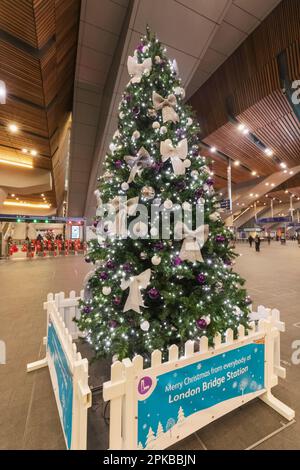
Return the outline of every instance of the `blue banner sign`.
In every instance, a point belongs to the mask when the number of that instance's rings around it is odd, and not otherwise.
[[[276,223],[287,222],[291,222],[292,220],[290,216],[286,216],[288,217],[276,217],[262,218],[257,220],[257,223],[261,224],[270,223]]]
[[[54,371],[52,367],[52,376],[51,374],[52,382],[54,379],[53,387],[56,391],[58,400],[57,402],[59,413],[65,436],[68,449],[71,447],[72,429],[72,419],[73,397],[73,383],[72,374],[58,336],[53,323],[50,317],[48,328],[48,333],[47,348],[52,360],[54,367]]]
[[[223,209],[230,210],[230,200],[228,199],[222,199],[220,202],[220,207]]]
[[[158,448],[166,448],[171,437],[180,433],[180,426],[196,426],[202,411],[228,400],[234,401],[238,397],[257,392],[264,389],[264,347],[263,340],[258,341],[189,365],[171,371],[156,377],[146,376],[141,377],[138,383],[138,448],[150,447],[154,445]]]

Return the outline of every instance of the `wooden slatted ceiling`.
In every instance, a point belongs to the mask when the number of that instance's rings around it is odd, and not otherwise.
[[[54,200],[57,195],[62,199],[64,188],[64,164],[61,153],[57,155],[72,105],[73,86],[80,7],[80,0],[0,0],[0,49],[1,77],[6,83],[8,94],[6,106],[0,106],[0,155],[9,157],[16,161],[25,161],[27,157],[20,152],[22,148],[35,149],[38,153],[33,162],[36,167],[51,169],[54,176],[54,189],[52,193]],[[14,122],[19,126],[19,133],[13,134],[7,131],[7,124]]]

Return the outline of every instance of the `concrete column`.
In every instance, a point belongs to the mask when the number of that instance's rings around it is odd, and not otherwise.
[[[2,188],[0,186],[0,208],[3,204],[3,203],[5,200],[7,196],[7,192]]]

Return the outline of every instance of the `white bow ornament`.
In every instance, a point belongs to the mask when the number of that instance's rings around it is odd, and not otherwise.
[[[154,91],[153,92],[152,96],[154,108],[156,111],[161,110],[162,110],[162,114],[163,122],[171,121],[175,123],[179,121],[179,117],[174,108],[175,108],[177,104],[177,100],[175,95],[174,94],[170,94],[167,98],[164,98],[160,95]]]
[[[185,138],[179,142],[177,146],[173,146],[172,141],[169,139],[161,142],[160,147],[160,151],[162,159],[162,162],[166,162],[170,158],[173,168],[175,175],[185,175],[185,165],[183,161],[187,158],[188,148],[187,139]]]
[[[127,183],[129,184],[133,181],[134,181],[136,174],[139,174],[139,177],[144,168],[148,168],[152,165],[152,160],[148,151],[143,147],[141,147],[137,154],[137,156],[130,156],[130,155],[123,157],[126,162],[131,168],[130,174]]]
[[[204,262],[201,252],[201,249],[207,241],[209,233],[209,225],[203,225],[199,226],[196,230],[190,230],[186,225],[181,222],[177,222],[175,229],[176,238],[183,238],[183,241],[179,255],[180,259],[189,261],[194,262],[198,261],[200,262]]]
[[[124,307],[123,312],[130,310],[134,310],[135,312],[140,313],[140,307],[144,307],[144,303],[141,292],[141,289],[145,289],[149,285],[151,276],[151,270],[147,269],[138,275],[130,277],[128,280],[122,279],[121,284],[121,289],[126,290],[129,286],[129,293]]]
[[[152,68],[152,59],[150,58],[146,58],[143,62],[139,64],[136,57],[129,56],[127,62],[127,64],[128,72],[131,77],[130,83],[138,83],[140,82],[142,77],[145,72],[150,72]]]
[[[115,213],[116,214],[114,222],[110,232],[119,236],[120,237],[127,236],[127,216],[133,216],[136,211],[139,199],[139,197],[131,198],[132,199],[121,198],[117,195],[109,204],[112,206]],[[123,202],[122,199],[126,199]]]

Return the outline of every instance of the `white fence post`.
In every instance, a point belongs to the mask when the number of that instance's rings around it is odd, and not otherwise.
[[[124,373],[125,367],[121,362],[118,361],[111,365],[111,381],[103,384],[103,393],[104,401],[110,400],[110,419],[109,442],[109,450],[120,450],[124,449],[123,443],[122,426],[123,407],[122,406],[123,396],[125,392],[125,383],[124,379],[125,371]]]

